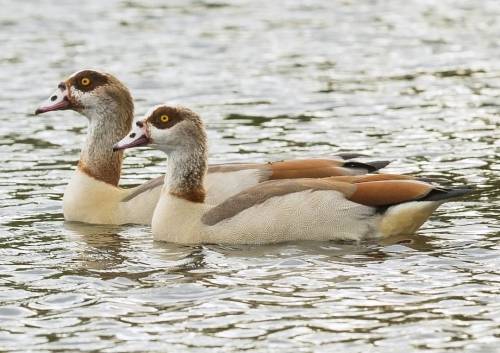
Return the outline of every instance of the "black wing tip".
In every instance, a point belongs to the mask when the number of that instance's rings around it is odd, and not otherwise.
[[[458,188],[446,188],[448,189],[440,188],[436,188],[431,190],[427,195],[420,199],[414,200],[415,201],[426,201],[445,202],[453,200],[460,197],[468,195],[475,192],[477,190],[472,187],[462,187]],[[389,205],[381,206],[377,207],[375,213],[378,214],[383,214],[391,207],[396,205]]]
[[[387,165],[391,163],[390,161],[379,161],[365,162],[349,161],[344,164],[344,167],[351,168],[362,169],[366,169],[368,173],[374,172],[387,166]]]
[[[421,201],[446,201],[464,196],[469,195],[475,192],[476,190],[475,188],[466,186],[468,187],[450,188],[445,189],[441,188],[434,188],[431,192],[421,199]]]
[[[418,176],[417,178],[416,176],[416,180],[424,182],[429,184],[440,185],[447,183],[449,180],[443,178],[427,177],[422,177]]]
[[[370,157],[366,155],[359,153],[344,152],[342,153],[338,153],[334,155],[337,157],[339,157],[344,160],[350,160],[355,158]]]

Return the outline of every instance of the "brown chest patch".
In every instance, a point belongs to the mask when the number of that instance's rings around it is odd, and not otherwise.
[[[196,189],[193,189],[188,191],[178,192],[172,192],[171,190],[170,194],[179,198],[185,199],[185,200],[197,203],[204,203],[206,194],[204,189],[200,188]]]
[[[118,186],[119,181],[121,172],[121,154],[119,157],[118,155],[110,162],[105,165],[101,166],[97,166],[92,164],[88,164],[81,160],[78,163],[78,168],[83,172],[89,176],[95,179],[109,184],[114,186]]]

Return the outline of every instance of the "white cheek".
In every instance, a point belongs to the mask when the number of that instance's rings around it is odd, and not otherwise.
[[[153,126],[150,126],[150,137],[152,141],[151,145],[156,148],[162,150],[167,153],[172,151],[178,143],[175,134],[172,134],[172,129],[158,129]]]
[[[71,96],[76,103],[81,106],[81,113],[86,116],[90,118],[95,118],[107,114],[111,110],[116,109],[116,103],[111,99],[106,99],[106,96],[96,90],[89,92],[84,92],[74,88],[74,87],[69,88],[71,92]]]
[[[82,92],[78,90],[73,87],[70,87],[70,94],[73,99],[80,104],[83,93],[84,92]]]
[[[168,130],[161,130],[156,128],[152,126],[150,126],[150,136],[154,144],[165,144],[168,142],[169,138],[169,134],[165,132]]]
[[[70,89],[71,91],[71,95],[75,101],[76,101],[82,106],[84,110],[87,109],[94,109],[99,103],[99,98],[92,92],[83,92],[74,88],[75,87],[71,87]]]

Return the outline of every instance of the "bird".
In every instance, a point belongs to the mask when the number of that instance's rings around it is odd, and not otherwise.
[[[118,151],[128,148],[148,145],[167,153],[168,159],[164,183],[152,220],[152,232],[155,240],[187,244],[219,243],[224,244],[264,244],[304,240],[351,240],[358,241],[368,238],[380,238],[414,233],[442,203],[470,193],[471,187],[444,188],[404,175],[378,175],[270,180],[249,187],[217,203],[207,198],[205,184],[207,173],[207,139],[204,125],[199,115],[187,108],[179,106],[160,105],[152,108],[142,120],[137,121],[131,133],[116,144],[113,150]]]
[[[132,97],[127,87],[112,74],[96,70],[84,69],[71,74],[68,78],[58,84],[56,91],[35,110],[36,115],[59,110],[74,110],[88,119],[88,129],[77,166],[65,190],[63,197],[63,211],[65,220],[97,224],[151,224],[152,217],[165,177],[159,177],[132,188],[123,188],[119,186],[123,157],[123,152],[112,152],[112,146],[129,133],[133,122],[134,106]],[[387,165],[389,161],[362,162],[347,160],[360,155],[353,153],[330,158],[276,161],[271,163],[239,163],[211,165],[207,177],[207,196],[214,200],[221,200],[248,187],[267,180],[290,178],[362,174],[375,171]]]

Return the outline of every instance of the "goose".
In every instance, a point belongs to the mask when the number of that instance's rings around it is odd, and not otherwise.
[[[358,241],[367,238],[380,238],[414,233],[442,203],[469,193],[469,188],[441,188],[429,183],[406,176],[390,175],[345,176],[341,177],[284,179],[266,181],[252,186],[220,202],[213,203],[206,196],[204,180],[207,172],[207,139],[202,121],[198,115],[187,108],[163,105],[152,108],[143,120],[138,120],[130,135],[118,142],[114,147],[117,152],[127,148],[149,145],[167,153],[168,159],[165,180],[152,220],[152,232],[155,240],[187,244],[214,243],[237,244],[262,244],[304,240],[324,241],[337,239]]]
[[[118,141],[127,135],[132,126],[134,105],[131,95],[126,86],[111,74],[94,70],[81,70],[71,75],[59,84],[55,92],[35,110],[36,115],[58,110],[73,110],[85,116],[89,122],[86,139],[82,147],[78,164],[66,188],[63,198],[63,212],[65,220],[97,224],[150,224],[155,206],[160,194],[163,177],[156,178],[134,188],[119,188],[123,156],[122,152],[113,153],[112,146]],[[210,166],[207,181],[208,198],[215,202],[220,201],[248,187],[267,180],[304,177],[323,177],[327,176],[363,174],[375,171],[387,165],[388,161],[379,161],[363,163],[349,160],[358,154],[346,154],[336,158],[310,159],[283,161],[271,163],[252,163],[217,165]]]

